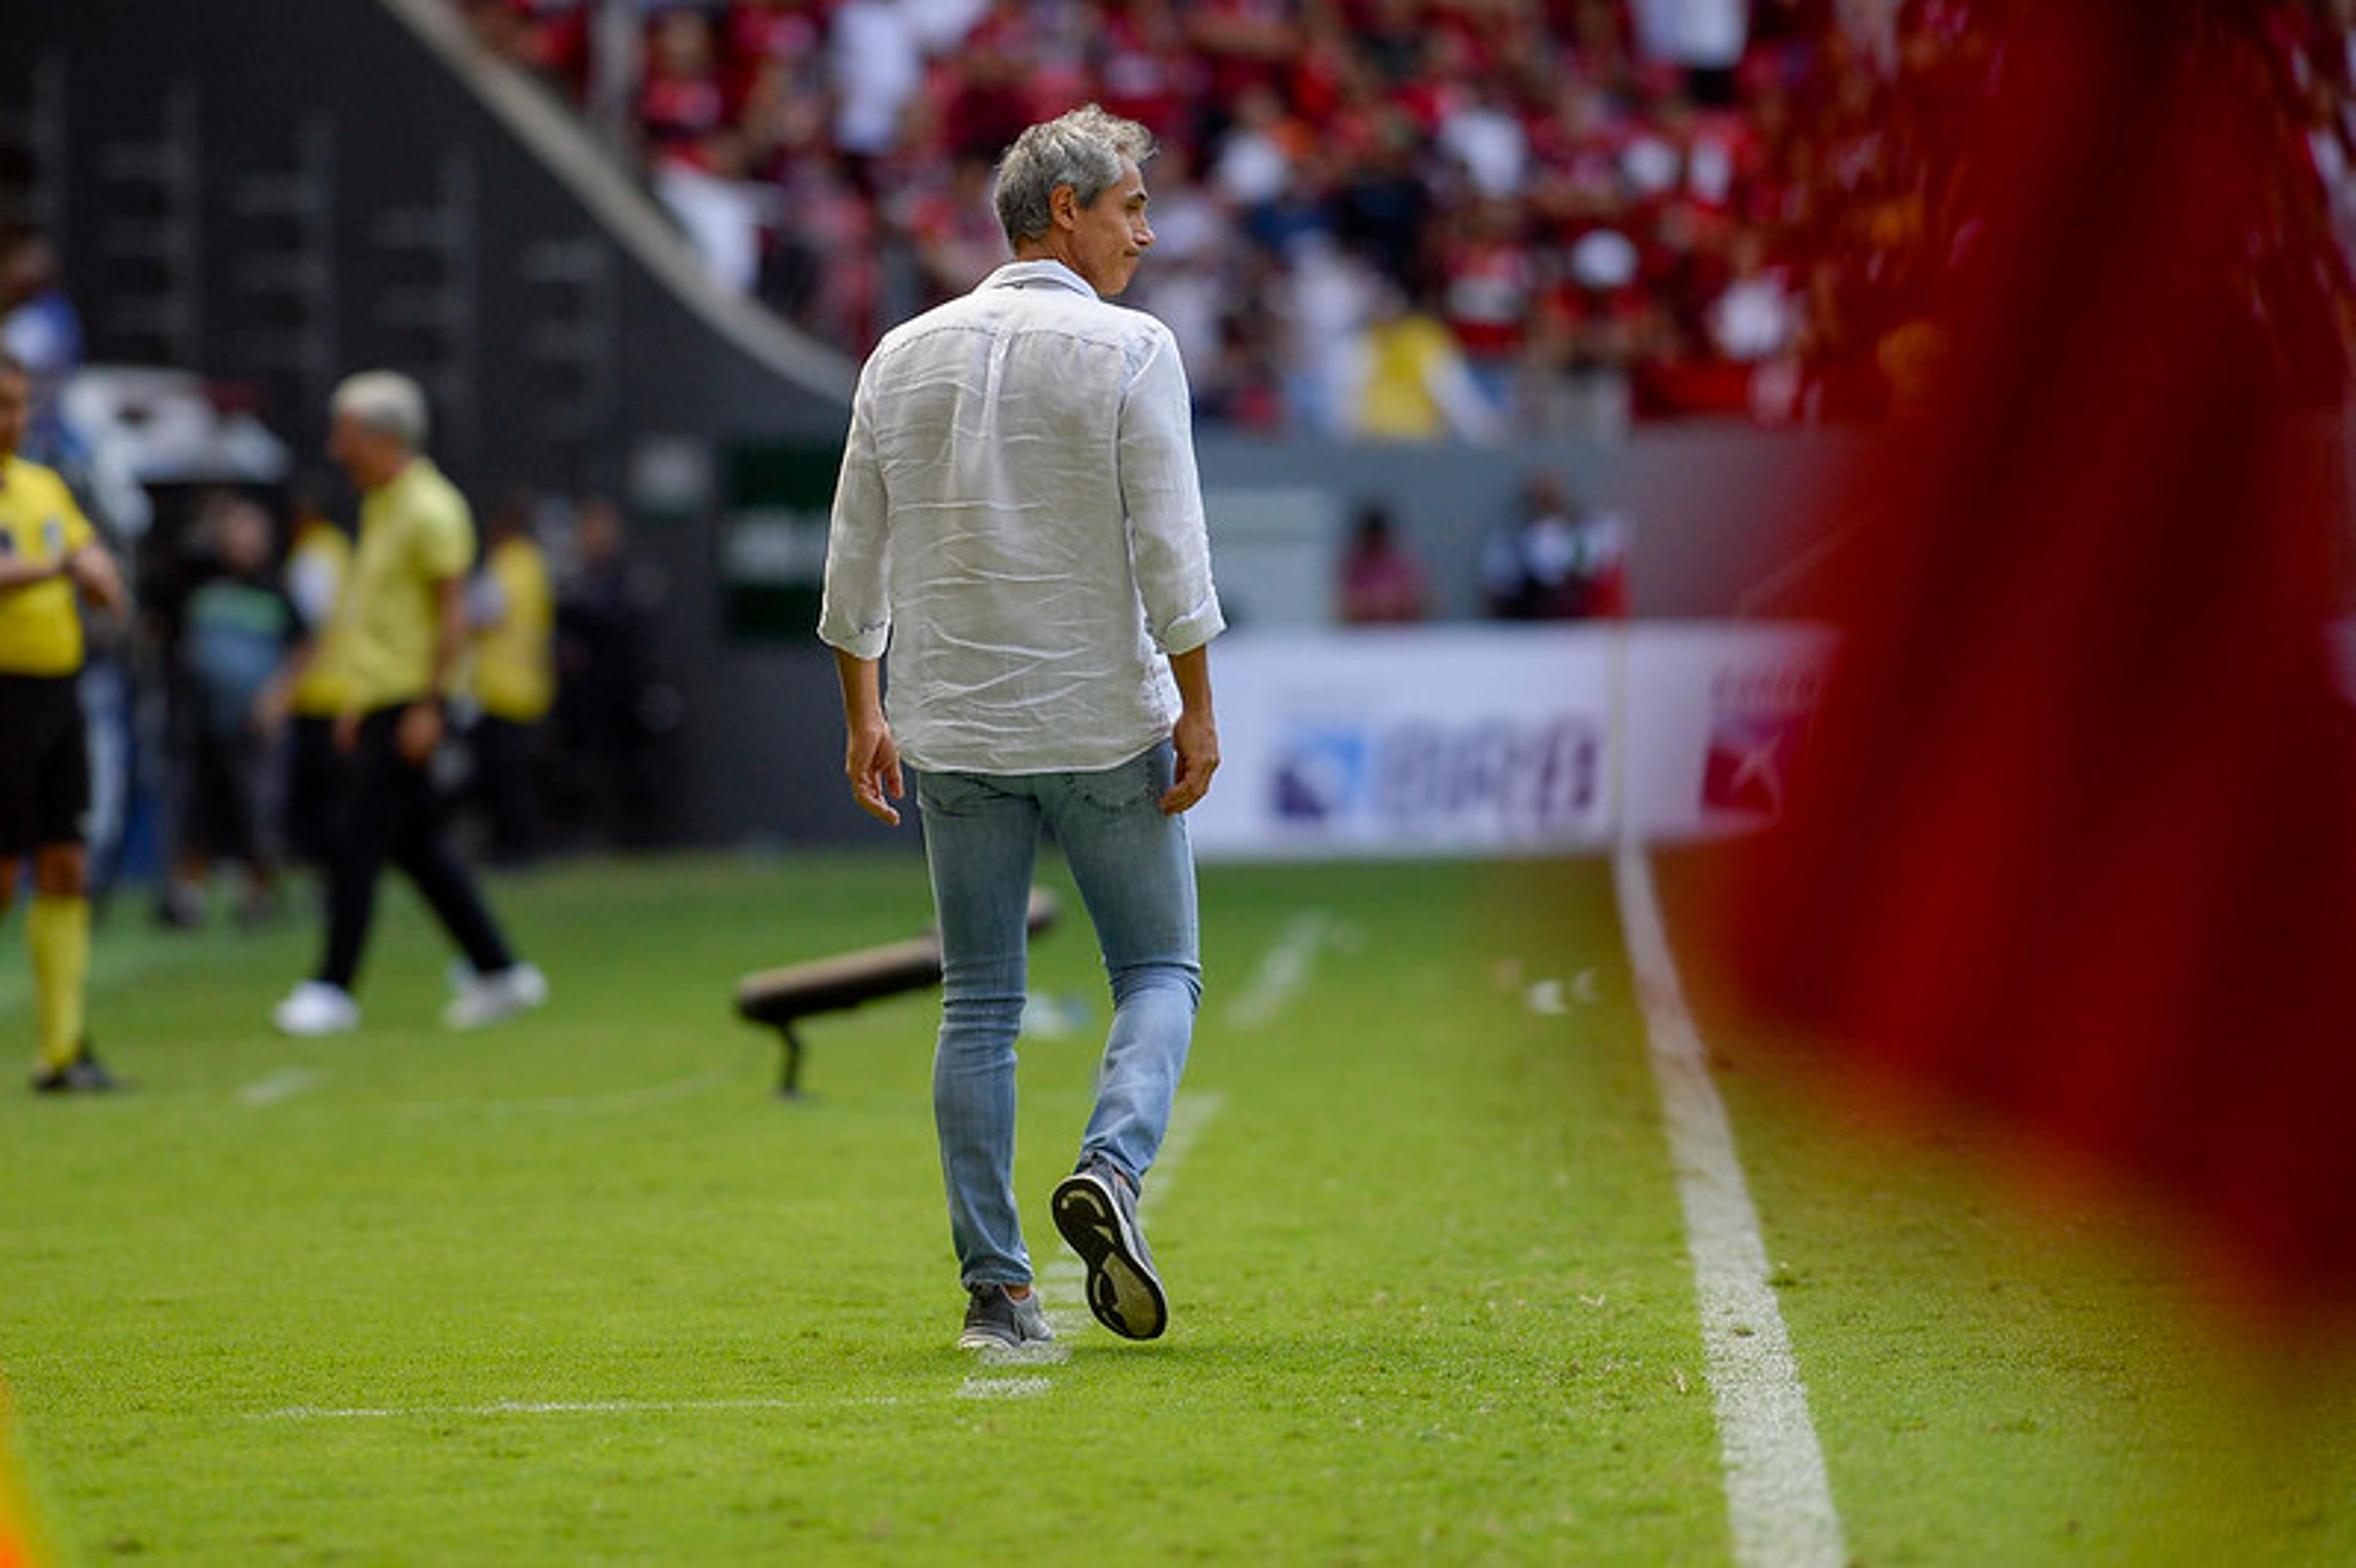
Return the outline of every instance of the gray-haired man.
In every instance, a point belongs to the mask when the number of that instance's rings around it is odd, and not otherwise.
[[[444,1014],[452,1028],[475,1028],[541,1005],[549,988],[538,967],[518,959],[444,834],[429,768],[444,731],[443,702],[465,642],[464,584],[476,548],[471,508],[423,450],[428,425],[424,394],[414,381],[395,372],[371,371],[346,379],[331,397],[329,450],[362,493],[360,526],[350,571],[326,635],[345,683],[348,706],[337,720],[336,745],[348,762],[330,834],[327,928],[320,966],[273,1008],[273,1020],[286,1034],[312,1036],[349,1031],[361,1020],[353,993],[372,921],[378,880],[388,859],[406,874],[467,961],[469,977]]]
[[[1001,160],[995,202],[1015,257],[975,289],[887,334],[862,372],[834,507],[820,635],[836,649],[848,728],[847,773],[862,807],[896,824],[904,760],[915,775],[944,949],[944,1002],[933,1093],[955,1245],[969,1300],[960,1345],[983,1349],[1053,1338],[1037,1303],[1012,1189],[1016,1039],[1026,989],[1024,907],[1042,828],[1053,830],[1089,909],[1110,979],[1115,1009],[1078,1166],[1051,1200],[1057,1226],[1088,1265],[1087,1299],[1099,1322],[1133,1339],[1162,1333],[1168,1303],[1134,1217],[1139,1185],[1162,1146],[1201,993],[1194,869],[1182,813],[1204,796],[1218,759],[1205,646],[1225,626],[1212,583],[1184,377],[1172,334],[1152,317],[1111,304],[1152,242],[1141,166],[1153,150],[1145,129],[1090,106],[1026,130]],[[893,668],[888,719],[878,666],[888,645]]]

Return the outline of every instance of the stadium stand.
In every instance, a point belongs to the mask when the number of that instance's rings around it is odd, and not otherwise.
[[[1450,433],[1481,439],[1608,433],[1627,421],[1719,413],[1778,423],[1870,418],[1917,375],[1926,346],[1913,320],[1921,290],[1960,240],[1942,224],[1959,171],[1939,165],[1944,127],[1987,87],[2006,0],[1751,0],[1734,60],[1678,60],[1660,16],[1745,10],[1606,0],[627,0],[644,17],[622,63],[631,103],[619,136],[720,272],[819,337],[856,355],[894,322],[971,284],[997,258],[986,197],[989,160],[1020,125],[1090,97],[1152,126],[1168,149],[1153,174],[1162,254],[1139,295],[1181,334],[1205,420],[1253,430],[1323,435]],[[2348,0],[2294,0],[2251,8],[2306,168],[2343,229],[2356,215],[2356,140],[2349,131]],[[487,46],[577,95],[597,78],[591,0],[459,0]],[[1387,363],[1472,388],[1401,423],[1368,414]]]

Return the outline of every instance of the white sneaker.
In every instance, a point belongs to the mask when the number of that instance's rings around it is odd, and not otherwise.
[[[272,1011],[273,1023],[282,1033],[296,1036],[314,1037],[351,1031],[360,1023],[360,1008],[348,992],[337,986],[313,979],[299,983]]]
[[[461,1030],[481,1027],[544,1005],[550,990],[544,975],[531,963],[518,963],[505,970],[467,979],[444,1013],[445,1026]]]

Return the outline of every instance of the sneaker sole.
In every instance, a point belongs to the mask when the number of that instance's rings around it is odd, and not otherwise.
[[[1128,1235],[1112,1196],[1093,1175],[1076,1174],[1058,1185],[1051,1201],[1052,1215],[1064,1239],[1082,1259],[1087,1268],[1086,1296],[1093,1316],[1109,1330],[1129,1339],[1144,1340],[1158,1338],[1168,1325],[1167,1301],[1159,1279],[1138,1253],[1133,1239]]]

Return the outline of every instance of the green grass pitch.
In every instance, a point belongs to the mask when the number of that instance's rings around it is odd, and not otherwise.
[[[1718,1441],[1673,1176],[1603,862],[1206,869],[1203,888],[1208,990],[1186,1091],[1189,1139],[1152,1187],[1147,1221],[1174,1300],[1171,1335],[1134,1347],[1094,1328],[1062,1288],[1066,1360],[986,1368],[951,1348],[962,1304],[947,1242],[926,1094],[934,1000],[917,996],[812,1022],[806,1103],[775,1099],[775,1040],[734,1019],[730,987],[744,971],[914,934],[929,916],[916,859],[800,857],[569,865],[495,884],[495,901],[555,987],[547,1011],[471,1037],[439,1029],[444,949],[403,891],[386,898],[358,1037],[290,1043],[262,1021],[311,955],[308,931],[162,936],[125,907],[99,936],[93,1023],[134,1093],[70,1104],[0,1092],[0,1355],[27,1479],[69,1561],[198,1563],[1726,1563],[1731,1552]],[[2356,1563],[2356,1444],[2347,1366],[2249,1353],[2203,1298],[2198,1274],[2119,1211],[2085,1203],[2029,1214],[1986,1178],[1987,1150],[1954,1127],[1858,1133],[1794,1090],[1805,1053],[1765,1050],[1704,1017],[1852,1559],[1860,1563]],[[1091,943],[1073,916],[1033,948],[1033,989],[1081,1001],[1086,1026],[1025,1040],[1020,1176],[1041,1265],[1060,1255],[1044,1200],[1073,1155],[1105,1012]],[[0,937],[0,1040],[16,1060],[30,1029],[18,916]]]

